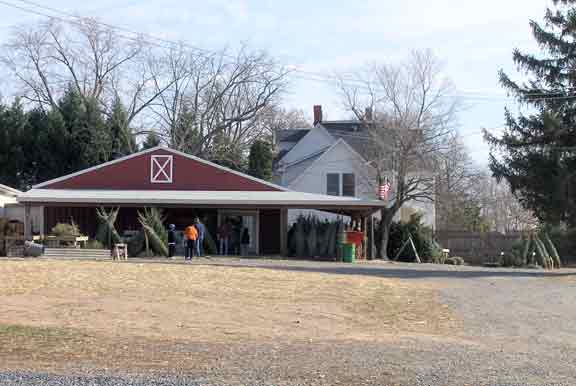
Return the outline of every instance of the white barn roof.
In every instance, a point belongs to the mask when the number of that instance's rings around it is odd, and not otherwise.
[[[22,192],[18,190],[2,184],[0,184],[0,193],[1,193],[8,196],[15,197],[22,193]]]
[[[167,190],[94,190],[72,189],[33,189],[18,196],[18,202],[25,203],[110,205],[136,205],[145,206],[164,205],[209,206],[246,206],[292,208],[306,208],[325,209],[333,211],[340,210],[376,210],[387,205],[382,201],[364,200],[351,197],[345,197],[289,191],[189,191]]]

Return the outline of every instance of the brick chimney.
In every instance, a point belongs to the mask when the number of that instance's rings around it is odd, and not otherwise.
[[[371,107],[366,107],[365,111],[364,120],[369,122],[373,120],[373,116],[372,109]]]
[[[315,125],[322,122],[322,106],[320,105],[314,105],[313,109],[314,117],[314,122],[313,124]]]

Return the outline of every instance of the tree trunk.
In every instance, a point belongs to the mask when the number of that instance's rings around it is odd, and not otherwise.
[[[388,219],[382,219],[381,225],[380,228],[381,235],[380,240],[380,258],[383,260],[389,260],[389,258],[387,252],[387,248],[389,239],[389,235],[391,226],[390,221],[385,221]]]
[[[394,215],[395,211],[388,209],[381,209],[381,220],[379,229],[380,235],[379,239],[380,243],[379,248],[379,255],[381,259],[385,260],[389,260],[387,250],[391,225]]]

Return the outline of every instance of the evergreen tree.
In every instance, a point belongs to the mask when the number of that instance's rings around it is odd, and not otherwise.
[[[273,157],[272,145],[268,142],[256,140],[252,145],[250,149],[248,174],[264,180],[271,180],[272,178]]]
[[[57,107],[47,111],[39,107],[25,112],[18,100],[11,106],[0,105],[0,182],[20,189],[27,189],[32,185],[95,165],[133,152],[136,147],[134,138],[126,123],[126,113],[118,99],[113,105],[111,116],[105,121],[96,100],[86,100],[71,86],[60,100]]]
[[[246,158],[239,147],[233,142],[228,134],[222,131],[215,136],[209,146],[201,151],[199,155],[215,163],[237,171],[244,172],[246,167]]]
[[[187,106],[183,106],[181,111],[178,115],[170,131],[169,139],[171,147],[193,155],[203,156],[203,145],[202,136],[198,130],[196,124],[196,115]]]
[[[78,171],[98,163],[102,157],[101,152],[101,148],[93,146],[97,143],[102,141],[101,137],[103,122],[96,115],[95,107],[90,103],[85,102],[73,86],[70,86],[59,101],[59,110],[64,124],[63,139],[62,159],[68,172]],[[100,127],[96,128],[92,127],[94,123]]]
[[[111,109],[111,113],[106,122],[106,130],[109,154],[108,156],[108,160],[118,158],[133,153],[137,148],[134,134],[128,123],[128,115],[119,97],[117,96],[114,101]]]
[[[576,69],[573,65],[576,61],[576,0],[553,0],[555,7],[546,11],[544,26],[531,20],[532,33],[542,50],[541,54],[530,54],[515,50],[512,57],[515,63],[529,80],[525,82],[516,82],[501,70],[500,82],[526,109],[515,117],[509,109],[505,110],[506,128],[502,136],[496,137],[485,132],[485,137],[492,146],[490,158],[490,167],[495,177],[509,181],[512,190],[526,208],[532,210],[541,221],[576,225]]]
[[[151,131],[152,132],[149,132],[145,140],[142,145],[142,149],[144,150],[152,148],[160,145],[161,142],[159,137],[155,132]]]
[[[28,141],[24,142],[28,137],[26,133],[27,125],[27,117],[18,99],[10,106],[0,106],[0,183],[19,189],[25,189],[28,184],[27,177],[22,174],[26,172],[25,168],[26,158],[31,150],[28,145]]]

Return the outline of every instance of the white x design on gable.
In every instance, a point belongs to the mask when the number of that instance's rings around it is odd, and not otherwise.
[[[151,160],[150,179],[151,183],[173,183],[173,155],[152,155]]]

